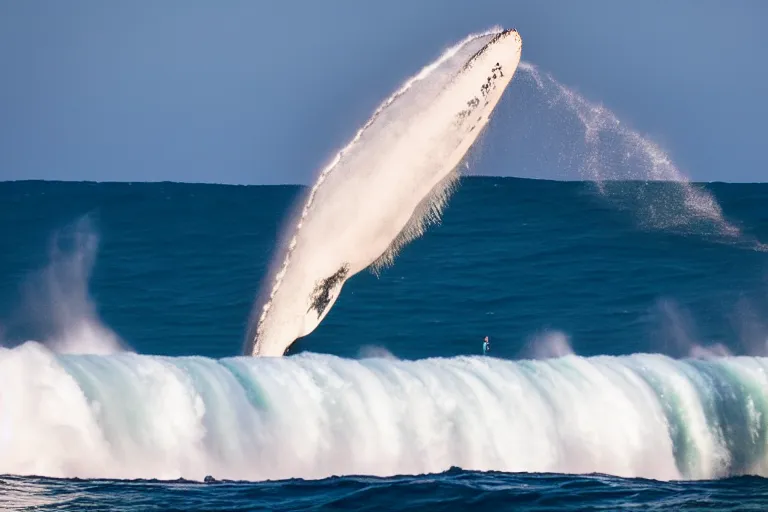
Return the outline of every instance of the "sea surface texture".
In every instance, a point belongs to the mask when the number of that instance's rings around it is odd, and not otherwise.
[[[333,308],[315,331],[293,344],[284,358],[243,357],[255,301],[274,268],[274,250],[284,239],[287,220],[306,189],[298,187],[30,182],[0,182],[0,509],[10,510],[522,510],[768,510],[768,234],[768,184],[593,183],[464,177],[444,211],[443,221],[402,249],[392,267],[351,277]],[[490,353],[483,355],[483,337],[490,338]]]

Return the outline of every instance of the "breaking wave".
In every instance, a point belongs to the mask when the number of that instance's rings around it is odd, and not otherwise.
[[[316,479],[332,475],[387,475],[441,472],[453,466],[466,469],[517,472],[601,473],[662,479],[707,479],[747,473],[768,475],[768,401],[766,397],[768,358],[748,357],[676,360],[662,355],[603,356],[587,358],[570,355],[554,359],[509,361],[483,357],[438,358],[408,361],[377,357],[355,360],[308,353],[282,358],[243,357],[215,360],[202,357],[157,357],[126,353],[103,355],[54,354],[39,343],[30,342],[13,349],[0,349],[0,473],[59,477],[188,479],[219,478],[259,480],[290,478]]]

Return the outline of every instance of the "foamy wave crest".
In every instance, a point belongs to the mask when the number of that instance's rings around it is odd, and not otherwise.
[[[353,360],[308,353],[282,358],[235,358],[216,360],[199,357],[155,357],[124,353],[106,356],[54,354],[38,344],[30,343],[0,353],[0,473],[69,477],[200,479],[206,477],[259,480],[298,477],[313,479],[333,475],[388,475],[439,472],[455,466],[467,469],[521,472],[602,473],[663,479],[697,479],[749,473],[768,475],[766,452],[768,428],[768,359],[737,357],[697,360],[676,360],[660,355],[584,358],[572,355],[541,361],[509,361],[477,356],[409,361],[379,358]]]
[[[495,30],[473,35],[451,48],[409,80],[379,107],[355,136],[321,172],[303,203],[297,222],[289,227],[292,236],[276,260],[281,262],[267,283],[257,304],[249,330],[245,353],[259,356],[279,356],[298,338],[311,333],[328,313],[337,299],[346,280],[366,268],[376,271],[392,263],[396,254],[404,245],[423,234],[428,225],[438,221],[456,180],[458,167],[487,124],[494,109],[515,72],[521,55],[521,39],[515,30]]]

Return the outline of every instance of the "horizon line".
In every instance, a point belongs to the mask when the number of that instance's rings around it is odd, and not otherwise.
[[[53,184],[58,183],[81,184],[125,184],[129,185],[158,184],[226,186],[235,187],[311,187],[311,184],[301,183],[240,183],[205,181],[185,181],[163,180],[142,181],[104,180],[100,181],[94,180],[76,180],[31,178],[27,179],[20,179],[0,180],[0,184],[19,183],[48,183]],[[661,179],[654,180],[634,179],[607,179],[603,180],[573,179],[561,179],[526,177],[485,175],[460,175],[459,180],[472,179],[496,179],[549,182],[556,183],[648,183],[652,182],[667,183],[688,183],[697,185],[706,184],[762,185],[768,183],[768,181],[759,182],[753,181],[724,181],[720,180],[706,181],[698,181],[692,180],[688,181]]]

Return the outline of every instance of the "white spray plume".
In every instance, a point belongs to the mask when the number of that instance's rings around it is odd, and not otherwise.
[[[107,354],[124,350],[118,336],[102,323],[89,293],[89,283],[99,244],[99,240],[89,217],[85,216],[54,234],[49,247],[49,261],[46,267],[32,275],[24,285],[23,311],[27,321],[41,333],[43,342],[53,350],[60,353]]]
[[[522,357],[534,359],[547,359],[563,357],[569,355],[574,355],[569,336],[562,331],[552,330],[546,330],[537,334],[530,339],[523,350]]]
[[[655,347],[674,357],[689,357],[699,359],[726,357],[741,355],[764,357],[768,356],[768,327],[763,319],[765,316],[755,304],[746,298],[741,298],[735,305],[731,313],[723,315],[730,319],[731,325],[735,338],[728,338],[728,344],[715,340],[705,340],[697,333],[696,322],[692,313],[686,308],[674,300],[665,298],[657,301],[651,312],[655,328],[654,337]]]
[[[659,145],[622,122],[613,112],[603,105],[593,103],[528,62],[520,62],[521,77],[529,79],[535,88],[543,93],[550,108],[562,108],[577,119],[583,133],[583,154],[573,155],[583,179],[594,182],[602,195],[615,201],[618,206],[635,211],[642,226],[650,229],[672,230],[716,237],[729,243],[742,242],[753,250],[766,251],[768,246],[743,233],[738,227],[725,219],[722,209],[713,195],[702,187],[692,183]],[[579,153],[579,146],[567,150]]]
[[[655,342],[661,344],[665,353],[678,357],[688,357],[698,359],[706,359],[731,356],[732,352],[721,342],[704,342],[700,340],[695,328],[695,323],[689,311],[670,299],[659,299],[654,309],[654,315],[657,322],[657,331],[655,335]]]

